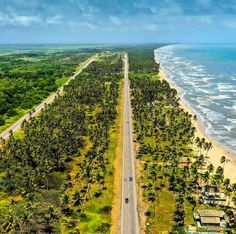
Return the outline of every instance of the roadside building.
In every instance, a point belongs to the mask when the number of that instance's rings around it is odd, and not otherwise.
[[[199,231],[212,232],[221,233],[224,229],[226,226],[226,222],[224,217],[225,215],[223,211],[215,210],[199,210],[195,213],[194,214],[194,219],[197,225],[196,224],[198,232]]]
[[[220,191],[217,185],[211,184],[206,185],[204,187],[204,191],[207,192],[211,192],[216,193],[220,192]]]
[[[226,202],[227,198],[224,193],[220,192],[203,192],[201,196],[202,202],[205,204],[222,205],[226,205]]]
[[[224,206],[229,204],[229,197],[224,194],[226,193],[221,192],[217,185],[213,185],[209,184],[211,185],[205,185],[204,187],[204,191],[202,192],[200,197],[203,203],[205,204],[220,205]]]

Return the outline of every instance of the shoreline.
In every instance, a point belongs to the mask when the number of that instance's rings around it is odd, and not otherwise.
[[[234,173],[236,169],[236,154],[235,154],[231,152],[227,149],[222,146],[213,139],[208,136],[204,130],[204,126],[197,114],[193,110],[190,106],[186,104],[184,100],[181,97],[179,93],[179,90],[173,82],[172,80],[167,77],[166,76],[160,65],[160,67],[158,75],[160,79],[164,79],[169,83],[171,87],[176,89],[178,93],[178,97],[180,97],[180,106],[185,111],[190,113],[193,115],[197,115],[197,121],[192,121],[194,127],[196,128],[195,137],[204,138],[209,142],[213,142],[212,143],[213,148],[208,152],[208,160],[207,158],[208,163],[212,163],[215,168],[219,166],[223,166],[220,162],[220,158],[223,156],[227,157],[226,158],[226,162],[224,166],[224,178],[229,178],[232,184],[236,182],[236,174]]]

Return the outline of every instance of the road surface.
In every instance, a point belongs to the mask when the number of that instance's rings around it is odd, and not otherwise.
[[[137,207],[137,193],[135,183],[135,173],[134,156],[134,152],[132,134],[132,128],[131,109],[130,96],[128,74],[128,55],[126,54],[124,58],[124,70],[125,75],[124,90],[124,102],[123,137],[123,167],[122,190],[121,214],[121,234],[138,234],[139,232],[138,216]],[[130,176],[133,179],[130,182]],[[128,198],[128,203],[126,202]]]
[[[43,109],[45,105],[51,103],[55,98],[58,94],[58,93],[62,93],[65,85],[66,85],[80,73],[81,73],[83,69],[84,69],[91,63],[96,59],[97,55],[91,57],[79,70],[75,72],[73,76],[60,88],[56,92],[49,96],[49,97],[36,107],[33,109],[36,111],[27,114],[19,119],[18,121],[1,133],[0,134],[0,138],[5,139],[6,139],[9,137],[11,130],[13,133],[20,129],[22,124],[24,120],[29,120],[29,118],[35,116]]]

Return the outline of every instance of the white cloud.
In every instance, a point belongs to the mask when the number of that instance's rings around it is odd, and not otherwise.
[[[149,31],[156,31],[158,28],[159,27],[155,24],[147,24],[144,26],[144,30],[145,29]]]
[[[212,16],[207,15],[203,15],[199,16],[200,15],[195,15],[193,16],[183,16],[182,19],[186,22],[191,23],[195,25],[200,25],[202,27],[204,25],[208,27],[214,25],[215,18]]]
[[[86,22],[81,22],[80,21],[79,26],[85,28],[94,30],[92,29],[96,29],[96,26],[94,24]]]
[[[211,6],[212,2],[212,0],[198,0],[198,3],[203,6],[206,7],[207,7]]]
[[[163,15],[161,16],[170,15],[177,15],[182,14],[182,8],[178,5],[175,3],[171,2],[168,6],[160,8],[157,13],[158,14]]]
[[[211,16],[210,16],[204,15],[206,16],[199,16],[198,19],[200,22],[208,24],[212,24],[213,22],[213,20]]]
[[[12,26],[29,26],[33,24],[41,23],[42,21],[42,19],[38,16],[25,15],[9,14],[4,14],[0,15],[0,25],[5,26],[11,25]]]
[[[150,10],[153,14],[158,14],[158,8],[154,6],[152,6],[151,5]]]
[[[69,23],[68,21],[68,25],[71,29],[75,30],[73,29],[88,29],[93,30],[97,28],[96,25],[93,24],[88,22],[76,22],[70,21]]]
[[[46,19],[46,23],[49,24],[55,25],[59,25],[63,22],[62,21],[63,16],[59,15],[55,15],[57,16],[49,17],[50,18]]]
[[[232,20],[233,21],[229,20],[227,20],[223,22],[223,25],[228,28],[230,29],[234,29],[235,31],[236,27],[236,21]]]
[[[109,19],[112,24],[117,26],[121,26],[122,24],[121,20],[117,17],[113,16],[110,16]]]
[[[14,22],[17,24],[21,24],[23,26],[29,26],[29,25],[41,22],[41,19],[39,17],[35,16],[31,16],[17,15],[16,17],[15,15]]]

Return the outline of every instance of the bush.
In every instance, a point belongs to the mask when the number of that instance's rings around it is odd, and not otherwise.
[[[7,112],[7,116],[9,117],[17,115],[17,111],[14,109],[9,109]]]
[[[105,206],[99,210],[101,211],[99,212],[104,213],[110,213],[112,209],[112,207],[110,206]]]
[[[150,217],[151,215],[151,211],[149,210],[145,212],[145,216]]]
[[[102,194],[101,192],[95,192],[94,196],[95,198],[99,198]]]
[[[172,231],[171,230],[170,234],[186,234],[186,232],[183,227],[174,227]]]
[[[5,121],[3,117],[1,115],[0,118],[0,126],[1,126],[5,125]]]
[[[105,233],[109,231],[111,225],[109,224],[111,223],[103,223],[101,224],[100,224],[96,231],[99,232]]]
[[[81,213],[80,216],[80,218],[84,219],[88,217],[87,216],[85,213]]]

